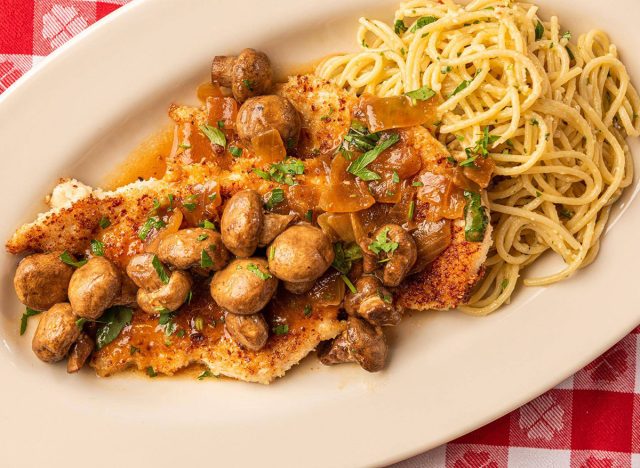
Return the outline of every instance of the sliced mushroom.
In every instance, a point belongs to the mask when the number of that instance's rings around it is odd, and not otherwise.
[[[246,48],[237,56],[215,56],[212,62],[211,73],[211,79],[213,83],[217,83],[223,86],[231,88],[235,99],[241,103],[251,97],[264,94],[269,91],[272,85],[272,69],[270,61],[267,55],[263,53],[250,48]]]
[[[74,373],[80,370],[84,365],[91,354],[95,346],[95,342],[90,336],[82,332],[72,347],[67,362],[67,373]]]
[[[172,312],[178,309],[186,301],[192,286],[191,278],[187,272],[181,270],[177,270],[170,273],[169,282],[154,290],[147,290],[140,288],[137,294],[137,303],[144,312],[151,314],[156,314],[160,312],[167,311]]]
[[[153,265],[154,254],[150,253],[137,254],[129,260],[126,270],[128,277],[140,288],[147,290],[153,290],[158,289],[164,285],[156,269]],[[165,268],[161,265],[164,270],[168,273]]]
[[[306,224],[300,224],[288,228],[276,238],[268,249],[269,269],[278,278],[289,283],[306,283],[307,289],[299,285],[290,289],[297,289],[303,292],[309,289],[315,280],[321,276],[329,267],[333,261],[335,254],[330,240],[319,228]]]
[[[273,129],[278,131],[282,140],[286,147],[297,146],[301,125],[301,118],[294,106],[287,98],[274,95],[267,95],[249,99],[239,108],[236,120],[236,126],[239,138],[249,143],[255,137]]]
[[[393,296],[389,290],[383,286],[377,278],[373,276],[362,276],[355,284],[357,291],[356,293],[349,292],[345,298],[344,305],[345,309],[349,315],[362,317],[373,325],[384,326],[393,326],[398,324],[402,318],[403,310],[402,306],[394,306],[393,301]]]
[[[275,293],[279,281],[269,273],[267,262],[261,258],[250,258],[248,259],[237,259],[233,261],[224,269],[214,275],[210,288],[211,295],[218,305],[231,313],[245,315],[250,315],[259,312],[269,301]]]
[[[229,253],[223,244],[221,235],[217,232],[209,229],[198,228],[180,230],[162,239],[158,247],[157,256],[163,262],[178,269],[198,268],[207,271],[217,271],[224,267],[229,261]],[[203,257],[210,259],[211,265],[203,263]]]
[[[258,192],[251,190],[243,190],[233,195],[226,203],[221,219],[221,231],[222,241],[227,248],[238,257],[248,257],[252,255],[257,248],[263,225],[264,216],[262,206],[262,198]]]
[[[111,305],[121,289],[121,274],[112,262],[103,257],[93,257],[84,265],[76,270],[71,277],[68,291],[69,301],[75,314],[79,317],[95,320]]]
[[[226,313],[225,318],[225,330],[238,345],[248,350],[257,351],[263,348],[267,341],[269,334],[268,326],[264,318],[260,313],[249,315],[239,315],[231,313]]]
[[[260,247],[264,247],[268,245],[292,223],[297,217],[295,214],[284,215],[273,213],[266,213],[264,216],[264,220],[262,229],[260,233],[258,245]]]
[[[33,337],[32,346],[32,350],[40,360],[50,363],[62,360],[67,354],[72,345],[80,335],[80,329],[76,323],[77,317],[73,314],[72,306],[68,303],[60,303],[53,306],[42,314],[37,328]]]
[[[381,328],[372,325],[360,318],[350,317],[348,321],[348,328],[332,341],[322,343],[318,350],[318,357],[323,364],[330,365],[348,362],[356,362],[364,369],[370,372],[376,372],[382,370],[385,366],[387,354],[387,344]]]
[[[393,287],[397,286],[401,283],[411,270],[417,259],[417,248],[414,240],[412,236],[400,226],[395,224],[387,224],[378,229],[374,234],[374,239],[386,232],[386,238],[391,242],[397,243],[398,247],[387,255],[382,272],[382,280],[384,285]]]
[[[42,311],[50,308],[57,303],[65,302],[67,298],[67,292],[70,280],[74,271],[73,267],[64,263],[60,258],[61,251],[47,254],[33,254],[23,259],[18,266],[14,278],[14,287],[20,302],[32,309]]]

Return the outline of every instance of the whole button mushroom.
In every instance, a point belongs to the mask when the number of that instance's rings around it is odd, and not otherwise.
[[[275,276],[287,283],[299,283],[295,285],[289,285],[288,289],[299,293],[304,292],[313,286],[313,282],[323,275],[332,263],[335,255],[332,245],[328,237],[319,228],[306,224],[300,224],[288,228],[276,238],[268,249],[269,269]]]
[[[417,247],[415,241],[411,235],[400,226],[395,224],[388,224],[379,228],[374,234],[375,239],[382,238],[386,238],[388,242],[397,243],[397,248],[386,255],[388,255],[382,271],[382,280],[384,285],[394,287],[399,285],[410,272],[417,259]],[[371,243],[368,250],[373,251]]]
[[[403,307],[393,305],[393,296],[389,290],[384,287],[376,277],[372,276],[363,276],[355,283],[357,293],[348,292],[345,298],[344,307],[347,313],[351,316],[358,316],[366,320],[373,325],[384,326],[392,326],[396,325],[401,321],[403,313]]]
[[[278,131],[283,142],[288,148],[297,144],[301,127],[301,117],[291,102],[286,98],[274,95],[267,95],[249,99],[239,108],[236,120],[236,127],[239,137],[248,143],[255,137],[272,129]]]
[[[211,69],[211,78],[212,82],[227,87],[231,88],[235,99],[241,103],[251,97],[261,95],[269,91],[272,85],[272,69],[270,61],[267,55],[263,53],[250,48],[246,48],[237,56],[217,56],[213,58]]]
[[[239,257],[248,257],[252,255],[258,246],[263,225],[263,221],[264,217],[262,205],[262,198],[258,192],[251,190],[243,190],[233,195],[226,203],[221,219],[221,235],[222,241],[228,250]]]
[[[192,286],[191,278],[187,272],[180,270],[171,272],[168,278],[168,282],[157,289],[151,290],[139,289],[137,295],[137,303],[144,312],[151,314],[155,314],[166,311],[173,312],[180,308],[187,299]]]
[[[157,256],[162,262],[178,269],[185,270],[191,268],[196,268],[206,271],[216,271],[221,269],[229,262],[229,253],[223,244],[221,235],[217,232],[209,229],[199,228],[182,229],[162,239],[158,247]],[[202,265],[203,250],[211,261],[212,265],[204,267]]]
[[[19,264],[14,277],[14,287],[20,302],[32,309],[40,311],[50,309],[53,305],[66,301],[69,283],[74,271],[73,267],[64,263],[60,258],[61,251],[44,254],[33,254],[23,259]]]
[[[237,259],[233,261],[224,269],[215,274],[210,286],[210,293],[215,302],[224,309],[234,314],[247,315],[255,314],[263,309],[276,292],[278,281],[274,276],[269,273],[267,262],[261,258],[250,258],[248,259]]]
[[[84,265],[74,272],[69,283],[68,296],[74,313],[79,317],[94,320],[100,317],[105,310],[110,307],[121,290],[121,275],[115,265],[104,257],[93,257]]]
[[[228,312],[225,316],[225,329],[229,335],[239,346],[252,351],[257,351],[263,348],[267,341],[269,334],[268,326],[264,318],[260,313],[249,315],[239,315]]]
[[[318,357],[323,364],[330,365],[351,362],[356,362],[364,369],[369,372],[376,372],[382,370],[385,366],[388,349],[384,335],[380,327],[373,326],[361,318],[349,317],[347,329],[331,342],[322,343],[318,350]]]
[[[268,245],[292,223],[297,217],[295,214],[284,215],[273,213],[264,213],[264,220],[262,229],[260,233],[258,245],[260,247],[264,247]]]
[[[72,307],[69,303],[60,303],[53,306],[42,314],[33,338],[32,345],[32,350],[40,360],[49,363],[60,361],[66,356],[70,348],[80,335],[80,329],[76,324],[77,317],[74,314]]]
[[[126,272],[128,276],[134,283],[137,287],[147,290],[153,290],[161,288],[164,284],[153,264],[155,255],[151,253],[141,253],[131,258],[126,268]],[[163,267],[163,271],[167,271]]]

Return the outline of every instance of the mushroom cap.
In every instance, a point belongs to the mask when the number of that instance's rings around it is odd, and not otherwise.
[[[163,285],[159,288],[151,291],[140,288],[137,294],[137,303],[144,312],[151,314],[157,314],[163,310],[172,312],[178,309],[186,300],[191,289],[192,283],[190,275],[186,272],[181,270],[171,272],[168,283]]]
[[[19,300],[28,307],[35,310],[47,310],[57,303],[65,302],[67,298],[67,293],[70,280],[74,271],[73,267],[64,263],[60,258],[61,251],[44,254],[35,254],[25,257],[18,265],[14,278],[14,287]]]
[[[249,315],[239,315],[228,312],[225,316],[225,330],[237,344],[246,349],[253,351],[257,351],[264,347],[267,341],[269,335],[269,331],[267,323],[261,313]]]
[[[217,271],[224,267],[229,261],[229,253],[222,241],[221,234],[210,229],[198,228],[190,228],[188,229],[182,229],[163,238],[158,246],[157,255],[162,262],[178,269],[184,270],[196,267],[208,271]],[[204,250],[212,261],[212,265],[205,268],[201,266],[202,252]]]
[[[357,293],[348,292],[345,298],[344,307],[347,313],[352,316],[359,316],[374,325],[385,326],[390,326],[397,325],[401,320],[403,313],[403,307],[393,304],[393,296],[391,292],[381,284],[380,280],[374,276],[368,275],[359,278],[355,285]]]
[[[131,258],[126,268],[127,275],[137,287],[147,290],[154,290],[160,288],[163,284],[161,279],[153,265],[153,259],[155,255],[152,253],[142,253]]]
[[[253,190],[243,190],[233,195],[226,203],[221,219],[221,238],[226,248],[239,257],[248,257],[252,255],[257,248],[263,226],[263,206],[262,198],[259,193]]]
[[[306,224],[298,224],[287,229],[275,239],[269,248],[269,268],[275,276],[285,281],[293,283],[309,282],[317,279],[327,270],[333,261],[335,254],[330,240],[319,228]]]
[[[242,50],[232,67],[231,74],[231,89],[236,100],[241,103],[252,97],[261,95],[267,93],[271,88],[273,80],[273,74],[270,60],[266,54],[250,48]]]
[[[384,334],[381,328],[370,324],[366,321],[362,319],[354,317],[350,317],[348,321],[348,327],[345,332],[348,343],[351,356],[359,363],[362,368],[369,372],[376,372],[382,370],[385,366],[388,348]]]
[[[75,271],[70,280],[68,292],[69,300],[74,313],[79,317],[95,320],[111,305],[121,289],[121,275],[115,265],[104,257],[93,257],[84,265]]]
[[[68,303],[60,303],[53,306],[42,314],[32,341],[32,350],[40,360],[50,363],[62,360],[81,333],[79,328],[76,324],[77,317],[73,313],[72,306]]]
[[[410,272],[417,259],[417,247],[414,239],[407,231],[397,224],[386,224],[375,231],[374,238],[386,230],[387,238],[398,244],[397,249],[390,254],[389,259],[384,265],[382,273],[382,281],[384,285],[394,287],[399,285]]]
[[[269,273],[267,261],[261,258],[249,258],[247,259],[237,259],[231,262],[225,269],[221,270],[214,275],[210,287],[211,296],[220,307],[234,314],[247,315],[255,314],[263,309],[276,292],[278,281],[274,276]]]
[[[264,213],[264,220],[262,229],[260,233],[258,245],[260,247],[265,247],[270,243],[280,234],[297,218],[297,214],[288,214]]]
[[[239,109],[236,120],[236,127],[239,137],[249,143],[253,138],[270,130],[274,129],[278,131],[282,140],[286,147],[294,146],[297,144],[301,126],[301,117],[291,102],[286,98],[275,95],[266,95],[248,99]]]
[[[86,333],[81,333],[73,345],[69,354],[67,365],[67,373],[74,373],[80,370],[84,365],[91,354],[95,346],[94,340]]]

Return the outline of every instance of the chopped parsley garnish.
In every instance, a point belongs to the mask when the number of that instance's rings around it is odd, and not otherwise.
[[[283,189],[278,188],[274,188],[271,192],[266,204],[267,209],[273,209],[277,205],[283,202],[285,198]]]
[[[216,377],[218,377],[209,370],[208,369],[204,371],[196,378],[199,380],[204,380],[205,378]]]
[[[173,320],[175,317],[175,313],[170,311],[167,309],[162,308],[160,312],[158,321],[159,325],[163,328],[166,336],[171,336],[175,332],[177,328],[177,324]]]
[[[281,162],[272,164],[268,171],[257,169],[253,170],[258,176],[266,180],[272,180],[276,182],[288,185],[296,185],[295,176],[304,174],[304,166],[303,162],[295,158],[289,158]]]
[[[407,31],[407,29],[408,29],[403,20],[397,19],[394,23],[394,32],[397,34],[401,34]]]
[[[454,90],[450,96],[449,97],[455,96],[457,94],[466,89],[473,80],[463,80]]]
[[[467,156],[466,160],[460,162],[460,166],[465,167],[475,167],[475,160],[480,156],[486,158],[489,153],[489,146],[497,141],[500,137],[493,135],[489,135],[489,128],[485,127],[483,131],[483,136],[478,140],[476,142],[474,146],[465,148],[465,152]]]
[[[268,280],[268,279],[272,278],[272,275],[268,273],[261,271],[258,266],[252,263],[251,263],[247,265],[247,270],[251,272],[257,276],[259,278],[264,281]]]
[[[224,134],[220,129],[213,126],[206,124],[204,124],[199,127],[203,134],[214,144],[224,147],[226,147],[226,138]]]
[[[81,330],[83,330],[82,329],[84,325],[87,321],[87,319],[85,318],[81,318],[77,319],[75,323],[76,323],[76,327]]]
[[[503,291],[507,288],[509,282],[508,279],[503,279],[500,284],[501,289],[501,293]]]
[[[545,30],[543,24],[539,21],[538,20],[535,26],[535,40],[538,41],[543,38],[544,32]]]
[[[88,260],[86,259],[78,260],[76,261],[72,255],[67,251],[64,251],[60,256],[60,260],[64,262],[64,263],[74,267],[77,268],[81,267],[86,264]]]
[[[242,148],[241,148],[234,146],[229,146],[229,148],[228,149],[232,156],[237,157],[241,157],[243,152]]]
[[[405,95],[413,100],[417,100],[424,101],[429,99],[433,97],[436,93],[430,88],[426,86],[417,89],[409,92],[406,92]]]
[[[335,108],[334,107],[330,105],[328,114],[326,114],[320,117],[320,120],[325,122],[329,120],[331,115],[335,112]]]
[[[415,207],[416,205],[414,200],[413,199],[410,203],[407,216],[408,221],[412,221],[414,217],[415,213]]]
[[[352,293],[357,293],[357,290],[349,278],[344,274],[340,275],[340,276],[343,281]]]
[[[40,314],[43,311],[39,311],[26,307],[25,311],[22,316],[21,318],[20,325],[20,335],[24,335],[25,332],[27,327],[28,319],[29,317]]]
[[[103,256],[104,254],[104,243],[98,240],[94,239],[90,241],[90,248],[92,255],[97,256]]]
[[[213,266],[213,261],[210,256],[206,250],[207,249],[202,249],[201,253],[200,266],[203,268],[209,268]]]
[[[169,276],[164,266],[156,255],[154,255],[152,259],[152,265],[163,284],[168,284],[170,280]]]
[[[448,157],[446,158],[449,163],[455,166],[459,163],[457,161],[454,157],[450,156],[446,156]]]
[[[266,180],[271,180],[271,177],[269,173],[263,170],[256,168],[254,168],[253,171],[257,176]]]
[[[311,315],[312,311],[312,306],[308,304],[304,307],[303,313],[305,317],[309,317]]]
[[[255,83],[251,80],[245,79],[242,80],[244,86],[250,91],[254,91],[254,87]]]
[[[185,149],[190,149],[191,147],[191,145],[189,144],[182,143],[178,145],[180,148]]]
[[[399,183],[400,181],[399,175],[398,175],[397,171],[394,170],[392,174],[392,182],[395,183]]]
[[[572,33],[569,31],[567,31],[562,34],[561,39],[563,39],[570,40],[572,37]]]
[[[138,233],[138,235],[141,240],[145,240],[148,236],[152,229],[160,229],[166,226],[166,223],[156,216],[154,216],[147,219],[147,221],[143,224]]]
[[[570,219],[573,217],[575,213],[563,207],[562,208],[558,208],[558,213],[560,217],[566,219]]]
[[[533,117],[530,121],[531,125],[538,126],[539,124],[538,120],[534,118]]]
[[[184,337],[186,333],[184,329],[180,329],[176,334],[177,337],[182,338]]]
[[[101,229],[105,229],[111,225],[110,219],[104,216],[99,220],[99,225]]]
[[[313,211],[312,209],[308,209],[305,214],[305,218],[308,222],[312,222],[313,218]]]
[[[377,180],[380,179],[380,175],[366,168],[371,163],[383,152],[399,141],[400,137],[397,133],[393,133],[386,138],[379,140],[375,147],[360,156],[350,163],[347,169],[348,172],[365,181]]]
[[[201,234],[197,237],[197,241],[201,242],[202,241],[206,240],[210,237],[209,236],[208,234]]]
[[[98,350],[116,339],[122,330],[127,326],[131,324],[133,314],[133,310],[131,308],[120,306],[116,306],[108,309],[101,317],[100,324],[101,324],[96,333],[96,346]]]
[[[190,304],[192,300],[193,296],[193,294],[192,290],[189,290],[189,291],[186,298],[185,302],[188,304]]]
[[[154,211],[159,209],[161,206],[160,201],[156,198],[153,199],[153,204],[152,208]]]
[[[268,257],[269,261],[272,261],[275,257],[275,246],[272,245],[269,249]]]
[[[289,332],[289,328],[288,324],[280,324],[275,326],[274,326],[272,330],[274,334],[279,335],[287,334]]]
[[[574,54],[568,45],[564,47],[565,48],[569,56],[570,60],[575,60],[575,58]]]
[[[169,201],[169,204],[168,211],[173,211],[174,207],[174,201],[175,197],[173,194],[169,194],[167,197]]]
[[[383,252],[388,253],[386,254],[393,253],[398,247],[398,243],[390,240],[387,235],[390,227],[386,227],[382,229],[373,242],[368,247],[371,251],[377,255]]]
[[[197,199],[198,195],[197,194],[193,194],[188,197],[187,198],[188,202],[183,202],[183,205],[189,212],[193,212],[197,207]]]
[[[135,353],[140,351],[141,350],[137,347],[132,345],[130,347],[130,355],[134,355]]]
[[[464,196],[467,202],[464,208],[465,226],[465,240],[472,242],[480,242],[484,239],[485,231],[489,221],[485,208],[482,206],[481,197],[479,193],[464,191]]]
[[[206,229],[215,230],[215,224],[212,222],[208,220],[204,220],[201,224],[201,228],[202,227]]]
[[[424,17],[420,17],[412,27],[410,31],[411,32],[415,32],[419,29],[438,20],[438,18],[434,16],[428,16]]]
[[[150,377],[152,378],[157,376],[157,374],[155,370],[154,370],[152,366],[148,366],[146,369],[146,374]]]
[[[380,139],[381,133],[370,133],[365,125],[358,121],[353,121],[341,147],[340,152],[344,155],[347,149],[365,152],[372,150],[376,145]],[[351,160],[348,156],[346,159]]]
[[[334,244],[333,243],[334,259],[332,266],[341,273],[348,274],[352,267],[353,262],[363,257],[362,251],[358,245],[354,243],[350,244],[344,244],[339,242]]]
[[[450,66],[446,66],[441,68],[441,72],[442,74],[446,74],[450,72],[452,69],[452,67]]]
[[[223,128],[224,130],[225,124],[224,120],[218,120],[217,123],[217,127],[222,130]]]
[[[413,183],[412,181],[412,186],[415,187],[420,187],[424,186],[424,183],[420,181],[414,181]]]

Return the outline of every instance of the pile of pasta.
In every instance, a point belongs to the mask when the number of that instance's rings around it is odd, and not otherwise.
[[[544,286],[563,280],[595,260],[612,206],[633,179],[633,162],[625,137],[640,135],[639,98],[615,47],[604,32],[595,29],[576,38],[561,26],[556,16],[545,22],[538,17],[538,8],[532,4],[505,0],[476,0],[465,6],[449,0],[438,1],[412,0],[401,5],[392,24],[361,17],[357,36],[360,52],[329,57],[318,66],[315,73],[359,94],[368,93],[380,96],[399,95],[428,85],[441,99],[437,136],[453,155],[461,155],[489,129],[492,141],[490,156],[497,165],[487,194],[494,228],[494,245],[486,264],[487,272],[463,311],[476,315],[487,315],[509,301],[523,269],[550,249],[564,259],[564,267],[550,275],[522,280],[528,286]]]

